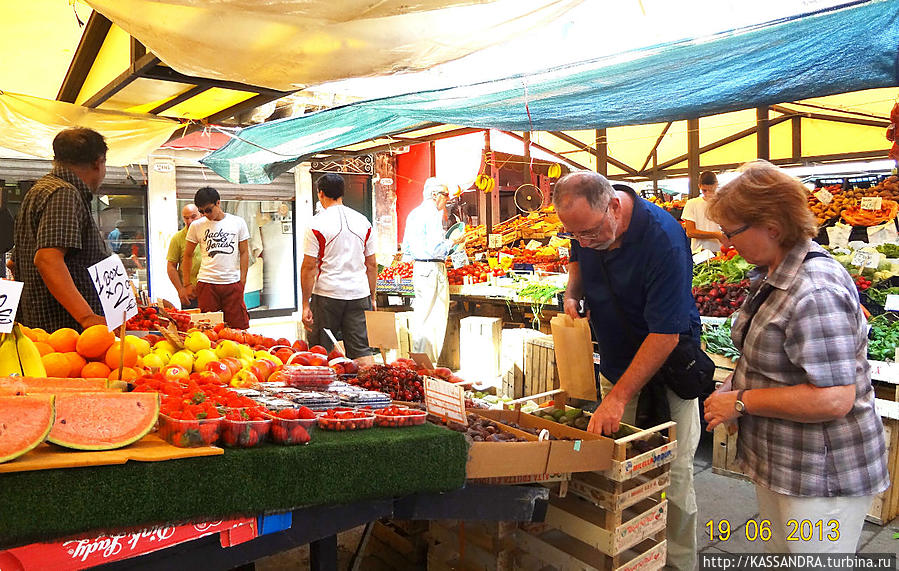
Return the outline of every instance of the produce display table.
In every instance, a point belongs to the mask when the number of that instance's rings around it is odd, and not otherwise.
[[[225,455],[160,462],[129,462],[123,465],[74,468],[0,474],[0,513],[8,515],[0,520],[0,549],[79,534],[164,523],[178,523],[291,510],[299,507],[349,503],[380,498],[392,498],[420,492],[439,492],[460,488],[464,483],[468,447],[461,434],[428,424],[417,427],[398,429],[377,428],[356,432],[315,431],[312,442],[305,446],[264,445],[258,448],[226,450]]]

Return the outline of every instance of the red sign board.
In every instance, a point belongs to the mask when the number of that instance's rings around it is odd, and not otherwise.
[[[0,552],[0,571],[25,571],[41,569],[53,569],[57,571],[74,571],[146,554],[216,533],[220,533],[222,547],[228,547],[257,537],[256,517],[223,521],[218,521],[176,526],[160,526],[112,535],[100,535],[93,537],[67,540],[55,543],[36,543]]]

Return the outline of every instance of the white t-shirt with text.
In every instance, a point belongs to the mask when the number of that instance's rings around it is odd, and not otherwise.
[[[352,209],[340,204],[335,204],[314,215],[305,233],[304,254],[318,260],[319,271],[312,293],[333,299],[350,300],[365,298],[371,295],[365,264],[365,258],[375,253],[374,238],[371,225],[366,217]]]
[[[186,237],[186,241],[195,243],[201,251],[202,257],[201,266],[197,278],[198,282],[214,284],[231,284],[240,281],[240,271],[239,242],[249,240],[249,233],[247,225],[243,218],[227,213],[221,221],[213,221],[204,217],[193,222],[190,226]]]
[[[719,225],[707,217],[708,203],[702,195],[688,200],[684,208],[682,215],[683,220],[693,221],[697,230],[708,232],[716,232],[720,231]],[[695,253],[704,248],[716,252],[720,249],[721,245],[716,239],[703,239],[691,238],[691,249]]]

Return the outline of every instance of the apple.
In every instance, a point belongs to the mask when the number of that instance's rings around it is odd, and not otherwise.
[[[282,364],[287,362],[291,358],[294,353],[293,349],[286,348],[282,348],[275,351],[274,355],[282,362]]]
[[[197,380],[198,384],[226,384],[226,381],[220,378],[217,374],[213,372],[208,370],[204,370],[193,374],[190,376],[197,375]]]
[[[327,356],[328,360],[330,361],[337,358],[344,357],[346,356],[336,347],[334,347]]]
[[[170,381],[182,381],[188,379],[189,375],[188,370],[178,365],[169,365],[164,368],[162,372],[164,379]]]
[[[288,361],[289,364],[292,364],[304,366],[308,366],[311,364],[309,359],[307,356],[300,353],[295,353]]]
[[[324,355],[318,355],[309,358],[309,365],[314,366],[327,366],[328,362]]]
[[[276,368],[273,362],[263,359],[258,359],[253,362],[251,366],[259,369],[263,374],[264,379],[268,377]]]
[[[285,338],[281,337],[283,338],[278,338],[275,342],[274,346],[285,346],[290,347],[291,345],[290,341]]]
[[[242,367],[242,365],[238,359],[231,357],[226,357],[219,360],[228,367],[232,374],[236,374]]]
[[[215,349],[216,355],[220,358],[232,357],[232,358],[240,356],[240,346],[235,342],[226,338],[225,340],[219,342]]]
[[[195,359],[193,365],[193,371],[196,372],[206,370],[206,365],[210,362],[218,360],[217,354],[212,349],[202,349],[196,353]]]
[[[153,347],[154,351],[164,350],[171,354],[173,354],[178,351],[177,347],[168,340],[163,340],[156,343]]]
[[[239,388],[243,387],[245,388],[255,386],[259,381],[258,377],[253,372],[248,369],[241,369],[231,378],[230,385],[233,387]]]
[[[181,350],[174,354],[169,361],[169,365],[178,365],[189,371],[192,370],[194,361],[194,354],[187,350]]]
[[[184,342],[185,349],[195,353],[205,349],[210,349],[211,345],[211,340],[197,328],[188,334]]]
[[[125,342],[132,346],[140,357],[142,357],[150,353],[151,349],[150,343],[144,339],[137,337],[133,335],[126,335]]]
[[[205,371],[212,372],[224,383],[229,382],[233,374],[229,367],[220,361],[211,361],[206,364]]]
[[[166,363],[163,360],[161,356],[155,353],[151,353],[146,355],[141,358],[141,363],[143,366],[155,371],[160,369],[164,367]]]
[[[247,368],[258,378],[259,382],[265,382],[269,376],[269,372],[267,367],[254,364]]]
[[[240,344],[238,346],[239,353],[237,356],[238,358],[251,360],[255,357],[253,351],[248,345]]]
[[[327,356],[328,352],[324,347],[320,345],[316,345],[309,349],[310,352],[317,353],[321,355]]]
[[[307,342],[303,340],[296,340],[292,345],[293,348],[300,351],[307,351],[309,348]]]

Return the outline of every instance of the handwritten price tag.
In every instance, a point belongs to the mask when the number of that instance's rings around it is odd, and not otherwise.
[[[108,327],[112,332],[126,320],[137,314],[137,303],[134,297],[127,273],[118,254],[113,254],[107,258],[89,267],[88,271],[101,302]]]
[[[699,264],[709,260],[715,256],[715,254],[709,250],[704,249],[699,252],[693,256],[693,264]]]
[[[874,211],[882,209],[882,197],[862,197],[860,207],[863,210],[870,210]]]
[[[13,327],[24,283],[8,280],[0,280],[0,333],[10,333]]]
[[[490,234],[488,237],[488,248],[494,249],[495,248],[501,248],[503,244],[502,234]]]
[[[570,253],[569,254],[569,249],[565,247],[559,247],[557,250],[560,258],[565,258],[569,257]]]
[[[429,413],[467,425],[467,415],[465,410],[464,393],[463,387],[427,376],[424,378],[425,404]]]
[[[899,311],[899,295],[892,294],[888,294],[885,301],[884,309],[888,311]],[[896,349],[899,350],[899,348]]]
[[[469,265],[469,259],[466,252],[462,250],[451,255],[451,261],[454,268],[460,268]]]
[[[484,259],[485,255],[484,252],[479,252],[475,254],[475,261],[479,261]]]
[[[824,206],[828,205],[832,202],[833,198],[833,194],[826,189],[822,189],[814,193],[814,195]]]
[[[876,268],[879,264],[881,254],[874,252],[869,252],[860,250],[855,252],[854,252],[851,265],[861,268],[869,267],[872,268]]]

